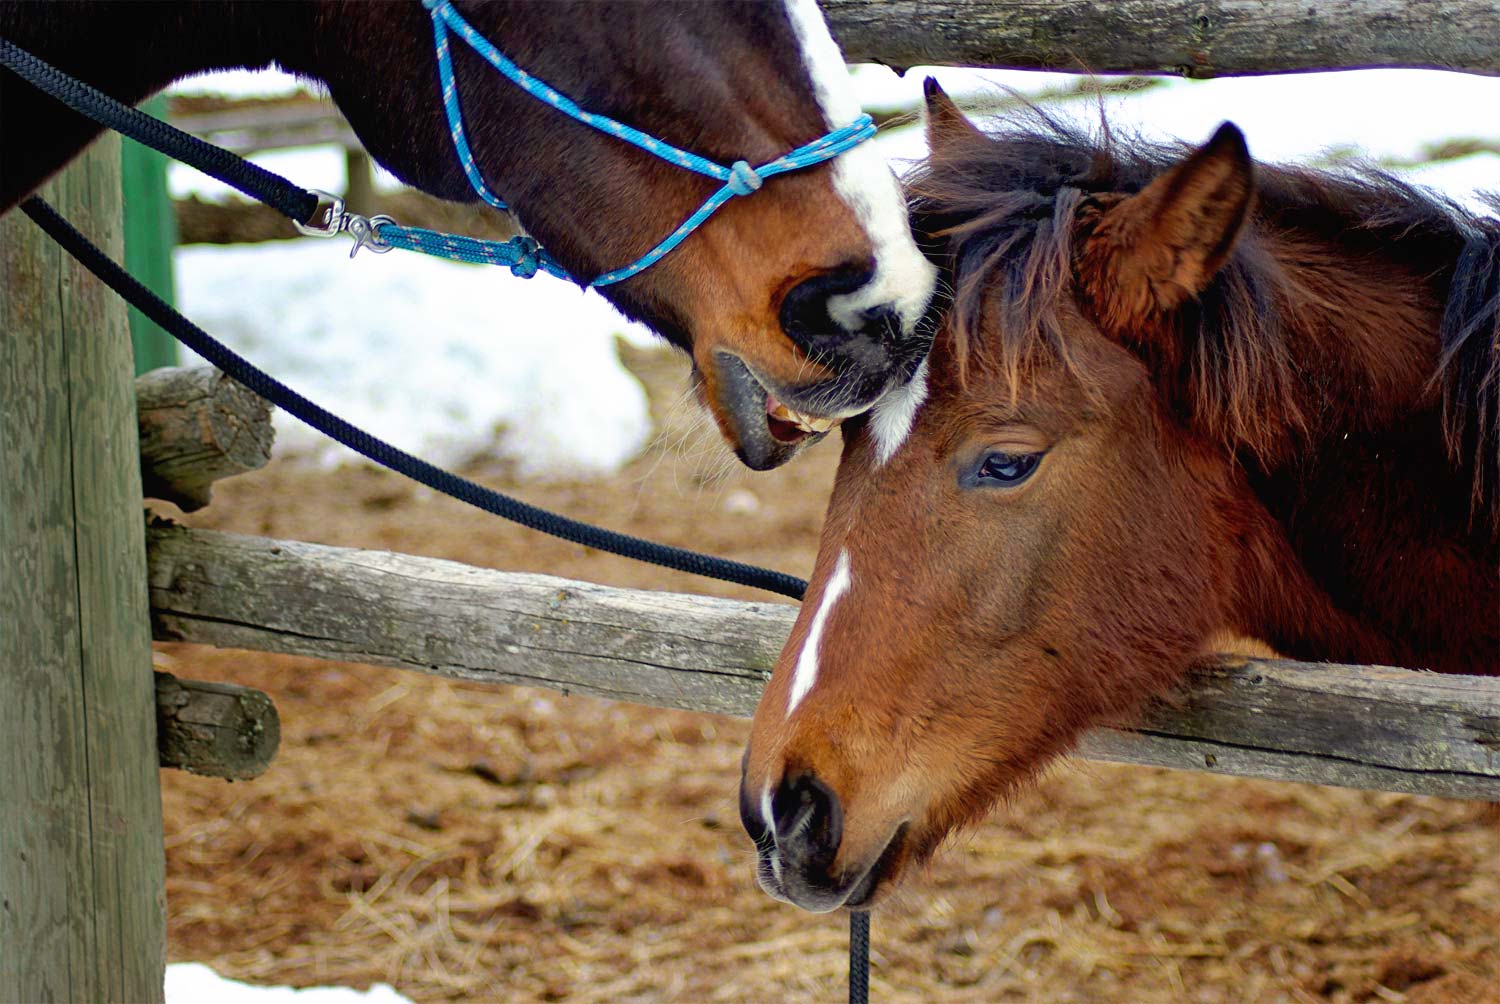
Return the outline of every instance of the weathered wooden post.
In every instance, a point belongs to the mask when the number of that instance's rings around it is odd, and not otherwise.
[[[162,1001],[165,945],[163,843],[131,350],[124,305],[15,210],[0,218],[0,1001]],[[122,254],[120,142],[110,135],[44,189],[42,194],[118,261]]]

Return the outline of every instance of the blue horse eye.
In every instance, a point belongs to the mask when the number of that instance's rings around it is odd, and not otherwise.
[[[1012,454],[996,452],[985,457],[977,472],[977,481],[1007,486],[1019,484],[1028,478],[1037,468],[1042,455],[1037,453],[1029,454]]]

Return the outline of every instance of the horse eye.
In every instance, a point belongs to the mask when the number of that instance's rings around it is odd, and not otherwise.
[[[974,480],[976,484],[989,484],[1007,487],[1017,485],[1029,478],[1039,465],[1042,455],[1038,453],[1024,454],[1014,454],[995,452],[987,455],[976,470]]]

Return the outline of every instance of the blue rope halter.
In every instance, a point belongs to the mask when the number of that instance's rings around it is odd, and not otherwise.
[[[444,105],[455,150],[472,187],[485,202],[503,211],[509,207],[487,187],[466,139],[448,40],[450,29],[499,72],[528,93],[579,122],[616,137],[673,164],[722,182],[722,187],[650,251],[632,263],[594,278],[587,285],[597,287],[620,282],[651,266],[679,244],[730,199],[755,193],[769,177],[825,162],[876,135],[873,119],[865,113],[850,123],[757,168],[740,159],[727,167],[672,145],[612,119],[583,110],[574,101],[512,63],[458,14],[449,0],[421,0],[432,16],[436,54]],[[560,278],[573,279],[533,238],[524,236],[498,242],[400,226],[381,216],[371,220],[373,236],[360,242],[376,251],[396,247],[460,261],[508,266],[516,276],[528,278],[540,270]]]

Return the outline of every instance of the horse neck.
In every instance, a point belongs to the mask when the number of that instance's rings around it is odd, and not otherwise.
[[[1435,249],[1336,248],[1291,234],[1274,238],[1268,246],[1283,265],[1292,370],[1299,375],[1288,411],[1301,419],[1288,425],[1274,456],[1244,458],[1253,504],[1233,503],[1227,517],[1247,547],[1238,558],[1236,592],[1245,622],[1237,629],[1260,636],[1290,656],[1479,671],[1493,664],[1497,629],[1490,625],[1500,590],[1493,568],[1500,555],[1489,519],[1470,510],[1475,474],[1453,460],[1445,444],[1438,368],[1438,329],[1450,279],[1416,263],[1435,260]]]
[[[1434,380],[1439,358],[1438,330],[1448,279],[1419,268],[1409,248],[1400,258],[1384,252],[1371,234],[1346,235],[1347,244],[1337,245],[1293,231],[1262,239],[1277,267],[1277,310],[1293,379],[1286,386],[1291,397],[1283,411],[1296,419],[1286,427],[1278,451],[1285,451],[1285,466],[1299,468],[1327,452],[1332,444],[1355,438],[1378,438],[1392,431],[1408,432],[1415,415],[1425,424],[1439,402]]]
[[[261,67],[275,59],[294,69],[312,64],[313,9],[311,4],[211,3],[19,3],[0,3],[0,34],[48,62],[126,103],[135,104],[177,79],[215,69]],[[67,162],[102,130],[95,123],[66,109],[11,74],[0,75],[0,145],[5,151],[5,172],[0,181],[0,211],[7,209]]]

